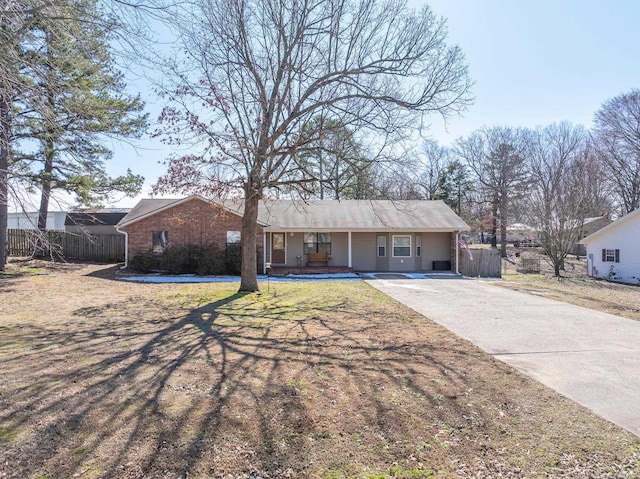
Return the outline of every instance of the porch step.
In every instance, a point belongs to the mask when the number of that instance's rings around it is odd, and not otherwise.
[[[321,266],[293,267],[281,266],[272,266],[270,273],[273,276],[285,276],[289,274],[324,274],[347,273],[353,272],[353,268],[341,266],[331,266],[327,267]]]

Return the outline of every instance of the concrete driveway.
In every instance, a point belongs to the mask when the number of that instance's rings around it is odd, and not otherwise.
[[[524,293],[500,288],[486,281],[466,279],[379,279],[366,281],[371,285],[478,346],[490,354],[622,427],[640,436],[640,322]]]

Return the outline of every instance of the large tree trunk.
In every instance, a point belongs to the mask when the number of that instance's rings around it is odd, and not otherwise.
[[[53,164],[54,160],[55,150],[54,138],[55,132],[51,131],[55,128],[54,122],[48,122],[44,125],[45,129],[45,135],[43,149],[45,162],[42,176],[41,195],[41,200],[38,218],[38,228],[41,232],[46,230],[47,217],[52,185]],[[55,110],[55,98],[52,90],[47,90],[47,107],[53,118]]]
[[[9,103],[5,93],[1,93],[4,91],[0,86],[0,271],[4,271],[7,258],[8,239],[7,234],[8,210],[8,187],[7,183],[8,177],[8,167],[9,131],[10,126],[9,119]]]
[[[498,205],[497,200],[494,200],[492,207],[492,215],[491,232],[492,236],[491,241],[491,248],[497,248],[497,225]]]
[[[257,240],[256,242],[259,196],[255,191],[245,191],[245,204],[242,222],[242,255],[240,292],[255,292],[259,291],[257,276],[257,261],[256,254]]]
[[[38,229],[45,232],[46,228],[49,202],[51,193],[51,185],[53,169],[53,164],[54,148],[52,139],[47,139],[45,143],[44,153],[45,159],[45,163],[42,177],[41,198],[38,219]]]
[[[501,248],[501,257],[506,259],[507,255],[507,210],[506,201],[502,201],[500,209],[500,226]]]

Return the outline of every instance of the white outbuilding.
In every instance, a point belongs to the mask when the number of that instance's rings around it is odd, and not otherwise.
[[[640,248],[639,244],[640,234],[640,208],[600,229],[580,241],[586,246],[587,258],[587,274],[592,277],[618,282],[634,284],[640,284]]]

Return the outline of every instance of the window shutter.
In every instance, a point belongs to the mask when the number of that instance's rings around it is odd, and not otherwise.
[[[618,263],[620,262],[620,256],[619,249],[615,249],[615,262]]]
[[[602,262],[606,262],[606,249],[603,248],[602,251]]]

